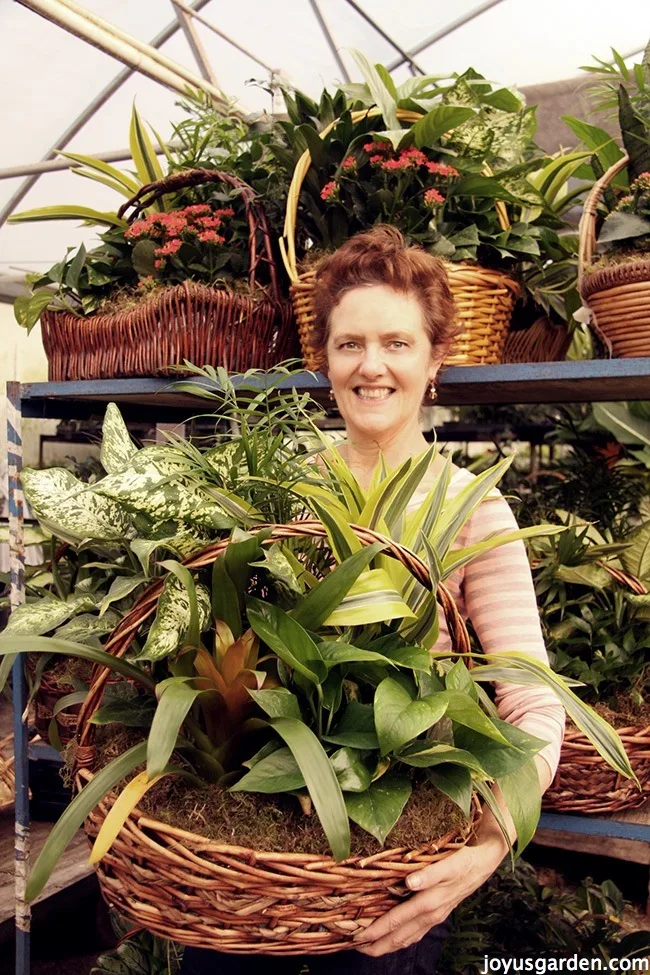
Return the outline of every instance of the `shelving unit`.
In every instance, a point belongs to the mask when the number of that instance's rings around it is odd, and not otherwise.
[[[10,550],[12,608],[24,600],[23,506],[19,478],[22,463],[21,418],[87,419],[101,414],[107,402],[116,401],[126,418],[157,423],[180,422],[195,414],[211,412],[211,401],[173,388],[176,377],[164,378],[123,379],[54,383],[7,384],[8,420]],[[441,374],[437,402],[443,406],[462,405],[585,402],[650,399],[650,358],[448,368]],[[23,897],[29,857],[29,816],[27,766],[27,729],[21,718],[25,708],[25,690],[21,658],[14,665],[14,727],[16,758],[16,975],[29,975],[29,912]],[[592,852],[610,852],[603,838],[627,840],[642,844],[648,856],[641,861],[650,864],[650,824],[543,813],[540,830],[548,839],[551,834],[597,837],[601,847]],[[305,372],[286,378],[279,386],[309,392],[325,403],[329,386],[325,377]],[[219,390],[219,384],[188,377],[212,390]],[[271,381],[258,377],[259,388],[265,388]]]

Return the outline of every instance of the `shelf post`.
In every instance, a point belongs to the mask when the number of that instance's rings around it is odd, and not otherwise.
[[[13,666],[13,695],[15,794],[15,967],[15,975],[30,975],[30,933],[31,911],[25,899],[25,894],[29,863],[30,820],[29,815],[28,754],[27,692],[22,654],[17,654]],[[21,383],[13,381],[7,383],[8,500],[9,516],[10,578],[10,603],[12,611],[25,602],[25,563],[23,497],[19,478],[22,467],[22,434]]]

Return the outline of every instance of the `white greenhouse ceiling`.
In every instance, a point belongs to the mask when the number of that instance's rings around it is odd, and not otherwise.
[[[619,10],[608,0],[547,0],[539,5],[526,0],[456,0],[452,4],[433,0],[242,0],[230,3],[214,0],[135,0],[80,0],[82,7],[149,45],[165,32],[171,35],[159,48],[165,56],[199,76],[201,72],[178,18],[178,4],[189,4],[225,36],[219,36],[198,19],[191,20],[217,85],[247,112],[272,111],[271,97],[263,88],[272,70],[292,85],[315,97],[323,87],[360,78],[348,49],[357,47],[373,61],[387,64],[398,83],[412,73],[443,74],[472,67],[495,82],[523,87],[578,77],[580,66],[591,62],[593,54],[608,60],[612,46],[626,58],[641,51],[650,36],[650,3],[646,0],[630,0]],[[0,0],[0,73],[2,141],[0,171],[23,171],[60,148],[93,155],[127,148],[131,103],[164,139],[171,134],[171,122],[179,119],[178,94],[135,71],[128,75],[122,63],[39,14],[76,6],[71,0]],[[26,270],[42,270],[60,259],[66,248],[90,237],[88,231],[67,223],[2,225],[0,229],[0,279],[15,279]],[[12,202],[26,182],[23,174],[0,179],[0,211],[74,202],[109,210],[116,205],[112,191],[63,171],[45,172],[29,188],[16,207]],[[94,113],[88,110],[122,71],[126,79]],[[70,139],[65,135],[85,113],[90,116]]]

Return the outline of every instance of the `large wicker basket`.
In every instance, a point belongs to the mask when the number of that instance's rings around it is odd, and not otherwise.
[[[291,306],[281,295],[268,226],[264,210],[252,189],[233,175],[212,170],[195,169],[179,173],[142,187],[119,211],[120,217],[128,213],[130,222],[163,195],[210,182],[225,183],[239,190],[246,209],[249,232],[249,293],[240,293],[188,281],[159,290],[130,308],[110,314],[100,314],[83,318],[64,311],[45,311],[41,317],[42,338],[49,365],[49,379],[53,381],[177,374],[185,359],[199,365],[223,365],[235,373],[251,368],[268,368],[297,354],[298,349],[291,323]],[[261,264],[267,266],[269,285],[264,290],[259,286],[258,275]]]
[[[500,361],[515,302],[520,293],[519,285],[505,273],[485,269],[478,265],[446,263],[450,286],[457,308],[460,331],[445,364],[456,365],[496,364]],[[323,358],[316,349],[312,332],[314,319],[313,300],[316,265],[299,268],[296,253],[296,230],[300,192],[311,163],[310,151],[306,150],[297,163],[288,194],[283,238],[279,243],[286,269],[291,281],[291,293],[302,353],[307,368],[317,371],[323,367]],[[505,232],[510,226],[505,204],[501,201],[494,201],[501,227]],[[397,116],[402,121],[414,123],[422,117],[420,113],[407,110],[397,109]],[[378,109],[351,113],[352,121],[356,123],[379,114]],[[323,130],[321,138],[325,137],[335,125],[336,120]]]
[[[395,848],[368,857],[354,856],[341,863],[326,855],[252,850],[242,846],[212,842],[199,835],[160,822],[135,809],[97,869],[101,889],[108,904],[140,926],[181,943],[233,953],[291,954],[335,952],[350,946],[351,937],[408,895],[404,882],[409,873],[455,852],[472,836],[481,813],[475,801],[470,822],[464,832],[454,830],[417,849]],[[90,778],[94,760],[93,727],[88,721],[100,705],[108,671],[97,670],[80,716],[77,761],[79,786]],[[141,624],[155,611],[164,580],[155,581],[119,624],[104,648],[118,657],[125,654]],[[447,619],[454,647],[463,652],[470,648],[466,628],[448,592],[440,585],[439,599]],[[302,521],[275,527],[264,545],[290,538],[326,538],[324,526],[318,521]],[[385,551],[408,567],[417,579],[430,589],[431,579],[423,561],[392,541]],[[196,569],[211,565],[228,545],[227,539],[186,560],[186,566]],[[115,797],[111,796],[97,807],[87,823],[87,833],[95,837]],[[365,545],[382,538],[371,530],[353,526],[353,531]]]
[[[630,726],[617,729],[641,788],[631,779],[623,777],[608,765],[580,730],[569,720],[566,728],[561,750],[560,761],[554,780],[542,798],[543,808],[560,812],[573,812],[585,814],[605,814],[635,808],[647,802],[650,797],[650,726]],[[647,594],[647,588],[637,578],[604,563],[598,563],[618,581],[640,595]]]
[[[604,341],[613,358],[640,357],[650,356],[650,260],[640,260],[589,271],[596,244],[596,217],[597,207],[603,193],[614,177],[625,168],[629,160],[626,154],[605,172],[602,178],[595,183],[586,201],[580,224],[579,269],[579,291],[592,316],[591,326]]]

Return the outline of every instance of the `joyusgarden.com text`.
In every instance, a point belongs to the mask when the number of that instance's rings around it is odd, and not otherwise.
[[[580,957],[576,954],[567,958],[544,957],[530,958],[516,958],[490,957],[486,955],[483,962],[483,967],[479,969],[480,975],[489,975],[489,973],[500,973],[500,975],[509,975],[514,972],[548,973],[559,972],[650,972],[650,958],[638,958],[634,959],[626,958],[606,960]]]

